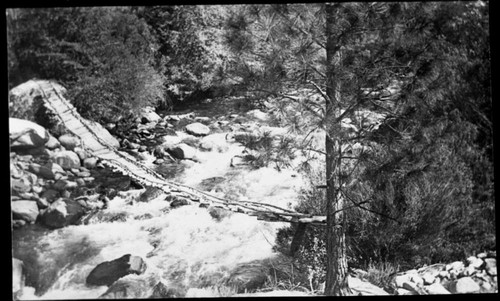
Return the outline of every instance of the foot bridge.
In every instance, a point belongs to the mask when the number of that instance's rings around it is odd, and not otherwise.
[[[101,160],[103,164],[133,179],[142,185],[159,188],[167,194],[185,197],[205,207],[211,206],[249,215],[256,216],[258,220],[263,220],[273,222],[287,222],[299,224],[294,241],[300,241],[307,224],[326,225],[326,216],[314,216],[297,212],[269,204],[250,201],[230,201],[210,194],[201,190],[167,180],[163,176],[149,168],[127,153],[120,151],[97,134],[93,123],[81,117],[72,104],[62,96],[64,89],[60,85],[44,80],[37,80],[43,100],[44,106],[54,114],[56,119],[71,133],[80,138],[82,146],[86,153]]]

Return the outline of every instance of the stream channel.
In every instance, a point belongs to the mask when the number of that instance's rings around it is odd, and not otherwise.
[[[48,230],[36,225],[27,226],[13,232],[13,255],[23,261],[31,276],[27,280],[26,287],[20,299],[73,299],[98,298],[108,290],[108,286],[90,286],[86,284],[86,276],[100,263],[113,260],[127,254],[141,257],[148,267],[142,275],[127,275],[119,281],[132,281],[140,288],[127,297],[144,298],[151,296],[154,286],[161,281],[168,288],[184,290],[186,298],[192,295],[193,289],[214,286],[240,264],[272,258],[277,255],[273,250],[277,230],[287,223],[261,221],[252,216],[230,212],[219,219],[213,217],[206,208],[200,208],[198,204],[171,209],[165,200],[166,194],[161,195],[147,202],[137,202],[138,198],[145,189],[134,189],[121,192],[109,202],[108,207],[102,211],[103,216],[122,216],[118,219],[93,219],[87,224],[69,226],[55,230]],[[154,157],[143,163],[160,172],[178,171],[168,176],[170,180],[205,190],[225,198],[263,202],[291,209],[297,201],[298,192],[304,184],[304,178],[292,167],[278,170],[271,166],[256,169],[245,165],[232,167],[231,160],[235,155],[241,155],[245,149],[242,145],[230,139],[225,135],[231,130],[227,127],[221,130],[211,132],[210,139],[215,147],[210,151],[197,150],[198,162],[187,160],[180,161],[175,168],[153,164]],[[226,108],[220,109],[212,107],[211,112],[201,108],[189,110],[197,116],[209,116],[210,124],[221,121],[233,130],[259,131],[263,127],[282,133],[284,128],[268,126],[267,119]],[[179,128],[175,128],[178,139],[195,138]],[[167,114],[179,114],[184,112],[170,112]],[[235,113],[241,117],[230,116]]]

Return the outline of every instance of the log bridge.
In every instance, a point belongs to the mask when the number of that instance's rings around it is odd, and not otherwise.
[[[82,147],[87,154],[100,159],[103,164],[131,178],[144,186],[157,187],[169,195],[182,196],[200,204],[200,206],[206,207],[211,206],[249,215],[261,220],[272,222],[288,222],[297,224],[297,230],[292,243],[291,249],[292,253],[297,250],[308,224],[326,225],[326,216],[314,216],[279,207],[275,205],[251,201],[232,201],[212,195],[204,191],[171,181],[166,180],[162,175],[149,168],[127,153],[120,151],[115,147],[96,134],[95,127],[91,122],[81,117],[74,106],[63,96],[65,89],[58,84],[45,80],[36,80],[42,96],[44,106],[54,114],[55,119],[71,133],[81,140]]]

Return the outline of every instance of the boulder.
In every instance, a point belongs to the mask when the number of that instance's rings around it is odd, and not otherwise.
[[[62,168],[67,170],[73,168],[77,168],[81,166],[80,161],[80,159],[77,154],[72,151],[60,151],[62,152],[57,152],[52,158],[53,161],[62,167]]]
[[[147,187],[145,191],[142,193],[141,194],[138,199],[139,202],[148,202],[164,194],[165,193],[162,189],[155,187]]]
[[[348,280],[349,286],[351,289],[354,295],[363,295],[361,296],[370,295],[388,295],[390,294],[381,288],[376,286],[369,282],[361,280],[361,279],[354,277],[352,277],[348,276]]]
[[[73,150],[78,156],[80,159],[82,161],[87,158],[87,154],[83,148],[79,147],[75,147]]]
[[[247,263],[238,265],[229,275],[224,284],[235,289],[237,293],[243,293],[247,291],[253,291],[257,289],[262,287],[265,283],[267,279],[268,268],[262,264],[258,262],[254,263]]]
[[[44,178],[49,179],[55,179],[57,174],[65,175],[65,171],[64,170],[59,164],[53,162],[49,162],[43,166],[41,166],[38,164],[34,163],[30,164],[29,169],[32,172]]]
[[[473,267],[475,269],[480,269],[484,263],[485,262],[481,259],[474,256],[470,256],[468,259],[467,257],[468,267]]]
[[[11,190],[13,194],[17,194],[17,195],[31,191],[31,184],[28,179],[24,178],[16,179],[11,178]]]
[[[129,253],[119,258],[101,263],[94,268],[86,278],[86,283],[92,285],[107,285],[109,286],[114,283],[118,279],[130,274],[141,274],[145,271],[147,267],[143,259],[137,256],[131,256]]]
[[[83,166],[88,169],[92,169],[95,168],[98,161],[98,159],[94,157],[88,157],[83,160]]]
[[[21,149],[31,149],[36,148],[43,147],[49,139],[49,134],[47,130],[43,127],[33,122],[26,120],[15,118],[9,118],[9,135],[11,139],[11,147]]]
[[[48,140],[45,144],[45,147],[48,149],[53,150],[61,146],[61,145],[58,139],[51,135],[49,135],[49,139]]]
[[[269,119],[269,117],[267,113],[263,112],[262,111],[258,109],[253,109],[255,110],[248,111],[246,114],[246,115],[255,119],[257,119],[261,121],[268,121]]]
[[[204,136],[208,135],[210,131],[209,127],[198,122],[194,122],[196,123],[187,124],[185,128],[187,133],[197,136]]]
[[[23,175],[24,174],[22,169],[17,166],[12,162],[10,162],[10,173],[11,177],[18,179],[22,177]]]
[[[54,183],[53,188],[59,191],[61,191],[71,189],[78,187],[78,185],[75,181],[71,181],[62,179],[59,180]]]
[[[229,216],[233,213],[231,211],[211,206],[208,209],[208,213],[209,213],[211,217],[218,221],[220,221],[224,218]]]
[[[430,273],[426,273],[420,278],[423,280],[423,284],[428,285],[430,285],[434,283],[436,279],[436,277]]]
[[[458,279],[455,286],[455,292],[459,294],[466,294],[478,292],[480,291],[480,286],[470,277],[463,277],[459,279]]]
[[[199,144],[200,149],[204,150],[205,151],[210,151],[225,152],[227,151],[229,147],[226,141],[225,134],[213,134],[202,138],[200,141],[200,146]]]
[[[12,88],[9,92],[9,115],[15,117],[27,119],[31,120],[35,120],[35,113],[39,108],[41,104],[35,101],[34,102],[35,98],[41,98],[42,94],[39,86],[35,80],[30,80]]]
[[[23,263],[20,259],[12,258],[12,277],[13,275],[12,281],[12,285],[13,293],[16,294],[20,292],[24,286],[24,282],[23,267]]]
[[[99,297],[99,299],[137,299],[147,297],[142,295],[149,289],[145,280],[139,279],[123,279],[115,282],[110,286],[106,292]]]
[[[61,145],[68,150],[73,150],[77,147],[80,146],[81,143],[79,138],[73,135],[69,134],[63,134],[65,135],[61,135],[58,139]]]
[[[50,204],[51,203],[56,200],[59,196],[59,192],[53,189],[47,189],[41,196],[42,198],[47,200]]]
[[[194,159],[196,154],[196,149],[184,143],[180,143],[182,144],[179,144],[174,147],[168,149],[168,151],[174,158],[181,159]]]
[[[448,294],[452,294],[445,288],[439,282],[438,284],[437,282],[430,285],[424,287],[428,294],[437,295]]]
[[[39,215],[39,211],[38,206],[36,201],[28,200],[21,200],[17,201],[11,202],[11,208],[13,215],[14,219],[15,218],[21,219],[29,223],[34,223]]]
[[[142,123],[158,122],[162,119],[155,111],[153,107],[146,107],[141,109],[140,118]]]
[[[49,206],[44,212],[41,216],[41,222],[46,226],[53,229],[60,228],[69,225],[74,224],[85,214],[85,210],[76,200],[70,199],[58,199]]]
[[[170,208],[174,209],[183,206],[190,205],[191,203],[188,199],[180,197],[175,197],[167,197],[167,201],[170,201]]]
[[[494,258],[487,258],[484,260],[485,264],[485,269],[487,273],[491,276],[497,276],[497,272],[496,259]]]

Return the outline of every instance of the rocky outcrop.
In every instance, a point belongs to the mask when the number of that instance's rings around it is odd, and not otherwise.
[[[86,278],[86,283],[90,285],[105,285],[109,286],[119,279],[127,275],[132,274],[143,274],[147,267],[143,259],[137,256],[132,256],[131,254],[127,254],[119,258],[101,263],[94,268]]]
[[[39,125],[33,122],[26,120],[15,118],[9,118],[9,135],[11,140],[10,144],[11,148],[16,149],[32,149],[36,148],[43,147],[49,139],[49,134],[46,129]]]

